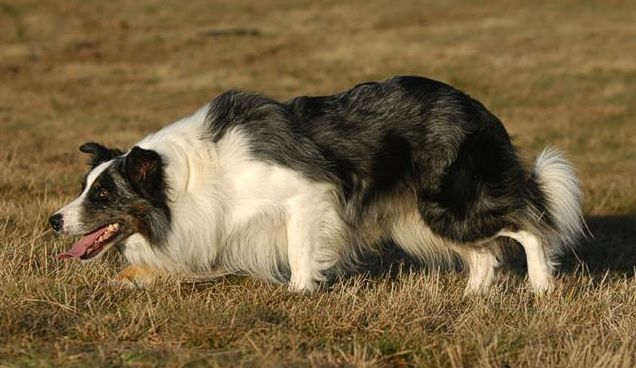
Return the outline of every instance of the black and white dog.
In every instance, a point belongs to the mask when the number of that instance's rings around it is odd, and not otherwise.
[[[437,263],[459,254],[470,270],[467,292],[482,292],[492,284],[498,262],[497,251],[510,238],[521,244],[526,252],[530,284],[537,293],[551,290],[554,255],[575,241],[582,229],[579,184],[571,166],[556,150],[544,150],[531,170],[524,169],[501,122],[479,102],[444,83],[420,77],[398,77],[377,83],[365,83],[333,96],[299,97],[283,103],[254,94],[232,91],[223,94],[191,115],[141,140],[128,153],[89,142],[79,149],[92,155],[92,168],[86,175],[81,195],[49,218],[56,232],[84,236],[59,258],[95,259],[115,244],[135,270],[124,274],[134,281],[145,281],[151,272],[203,272],[213,270],[243,272],[271,280],[288,281],[291,290],[312,291],[333,271],[355,264],[359,255],[384,241],[393,241],[410,254]]]

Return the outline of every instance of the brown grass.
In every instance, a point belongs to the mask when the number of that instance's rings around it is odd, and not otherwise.
[[[636,215],[636,103],[636,5],[633,1],[589,2],[489,2],[488,6],[471,2],[291,1],[249,2],[176,1],[172,2],[0,1],[0,360],[0,366],[230,366],[427,366],[630,367],[636,365]],[[333,93],[360,81],[407,73],[425,75],[450,82],[480,99],[499,115],[529,158],[547,144],[566,149],[577,166],[584,185],[586,215],[595,238],[582,243],[576,255],[566,257],[555,294],[537,299],[525,288],[524,275],[514,268],[503,273],[495,291],[481,298],[462,298],[465,274],[454,272],[387,272],[337,281],[329,290],[310,296],[289,294],[284,287],[232,276],[208,283],[180,284],[168,281],[146,291],[108,288],[104,282],[121,268],[116,258],[88,265],[54,261],[50,255],[68,246],[69,240],[56,237],[46,227],[46,216],[77,193],[85,164],[76,147],[88,139],[123,147],[194,109],[224,89],[246,88],[284,99],[299,94]]]

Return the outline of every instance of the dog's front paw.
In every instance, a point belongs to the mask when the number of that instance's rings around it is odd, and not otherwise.
[[[144,265],[131,265],[122,270],[114,277],[110,280],[109,284],[112,286],[116,286],[134,289],[151,287],[157,279],[161,276],[161,273],[155,269]]]
[[[303,278],[305,279],[300,278],[292,277],[288,285],[288,290],[293,292],[309,294],[315,292],[318,288],[318,283],[310,278]]]

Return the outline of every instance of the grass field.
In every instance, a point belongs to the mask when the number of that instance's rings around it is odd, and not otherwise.
[[[634,367],[636,361],[636,1],[540,1],[442,2],[320,1],[167,1],[32,1],[0,0],[0,366],[357,366]],[[53,260],[52,255],[66,248],[72,240],[56,237],[45,224],[49,214],[78,193],[86,161],[76,148],[88,139],[126,148],[146,134],[190,112],[227,88],[244,88],[282,99],[301,94],[334,93],[360,81],[380,79],[397,74],[419,74],[450,82],[484,102],[504,122],[524,156],[531,160],[546,144],[567,150],[583,182],[586,220],[593,236],[564,258],[555,293],[538,299],[527,289],[521,261],[502,271],[496,289],[482,297],[462,297],[466,275],[460,271],[411,271],[408,260],[373,262],[374,274],[336,281],[328,290],[312,295],[290,294],[285,287],[236,276],[205,283],[164,282],[149,290],[130,290],[108,287],[105,282],[122,268],[117,256],[87,265]]]

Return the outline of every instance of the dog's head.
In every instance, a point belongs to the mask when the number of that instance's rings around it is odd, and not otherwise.
[[[170,212],[167,201],[167,187],[164,171],[164,164],[161,157],[156,151],[144,149],[136,146],[127,153],[114,149],[107,148],[93,141],[80,146],[80,151],[91,155],[90,164],[91,168],[84,178],[80,195],[51,216],[49,221],[54,230],[62,234],[83,236],[68,251],[58,255],[60,259],[67,258],[92,259],[102,254],[113,245],[121,243],[134,234],[140,234],[153,244],[161,243],[169,229],[170,219]]]

